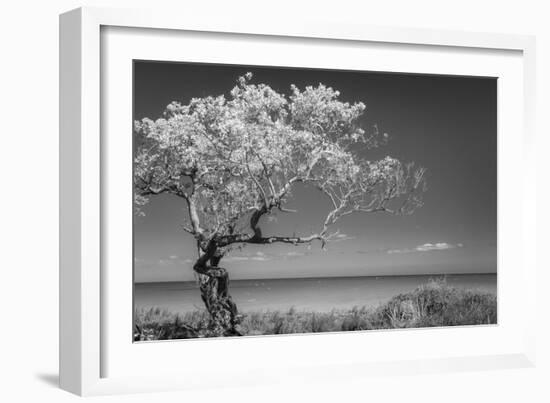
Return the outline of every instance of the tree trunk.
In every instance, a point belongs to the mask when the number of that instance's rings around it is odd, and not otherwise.
[[[195,264],[194,269],[198,274],[201,297],[210,316],[210,320],[208,332],[210,336],[240,336],[241,334],[237,329],[240,317],[236,305],[233,301],[229,293],[229,276],[227,270],[218,266],[220,259],[219,257],[211,257],[209,265],[205,263],[201,264],[200,260]]]

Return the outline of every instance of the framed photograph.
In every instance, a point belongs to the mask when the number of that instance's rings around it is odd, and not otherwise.
[[[60,381],[62,388],[83,395],[195,388],[304,380],[332,380],[359,376],[531,366],[534,361],[534,336],[529,314],[533,312],[536,268],[532,251],[535,217],[532,209],[535,169],[528,161],[532,146],[534,75],[534,39],[526,36],[384,28],[320,22],[233,22],[145,11],[86,8],[64,13],[60,19],[60,172]]]

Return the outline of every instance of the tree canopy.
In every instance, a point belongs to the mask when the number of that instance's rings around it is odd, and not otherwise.
[[[167,193],[184,199],[189,213],[183,228],[194,236],[200,249],[205,252],[210,248],[221,250],[235,244],[306,243],[319,240],[323,246],[334,237],[335,233],[331,226],[340,218],[353,213],[387,212],[408,214],[421,205],[421,195],[425,188],[425,169],[415,167],[388,156],[378,160],[367,160],[365,151],[386,143],[387,135],[381,135],[375,127],[369,133],[360,127],[360,117],[365,113],[365,105],[360,102],[352,104],[339,100],[340,92],[321,84],[301,90],[292,84],[289,96],[276,92],[267,84],[252,84],[252,73],[239,78],[228,98],[223,95],[194,98],[186,105],[176,102],[169,103],[162,117],[154,121],[148,118],[135,122],[135,129],[139,137],[134,171],[135,203],[138,208],[144,205],[152,195]],[[297,183],[313,185],[330,201],[330,207],[317,232],[300,236],[285,234],[270,237],[262,234],[260,218],[278,211],[289,211],[286,206]]]

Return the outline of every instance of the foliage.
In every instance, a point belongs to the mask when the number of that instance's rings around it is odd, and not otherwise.
[[[399,295],[390,300],[380,311],[380,316],[387,321],[388,325],[394,328],[411,327],[411,324],[416,327],[447,326],[473,324],[496,323],[497,311],[496,294],[486,293],[454,288],[447,285],[444,280],[436,280],[418,288],[413,292]]]
[[[497,302],[494,294],[473,290],[469,290],[451,287],[440,279],[419,287],[411,292],[396,296],[384,304],[374,308],[356,307],[349,310],[333,310],[329,312],[304,312],[291,308],[288,312],[272,311],[246,313],[240,326],[242,335],[264,335],[386,329],[465,325],[496,324],[497,320]],[[214,336],[208,332],[208,313],[204,311],[195,311],[180,315],[154,308],[150,310],[136,312],[136,340],[153,340],[204,337]]]
[[[376,212],[409,213],[421,204],[420,194],[424,189],[424,169],[414,169],[413,164],[404,164],[390,156],[374,161],[367,160],[364,152],[386,141],[387,135],[380,136],[377,130],[368,134],[358,124],[365,110],[363,102],[351,104],[339,100],[339,92],[322,84],[302,90],[292,85],[289,97],[275,91],[266,84],[251,84],[252,73],[240,78],[228,96],[194,98],[186,106],[175,101],[166,107],[163,117],[155,121],[146,118],[134,124],[139,137],[139,146],[135,161],[135,200],[138,207],[146,203],[152,195],[167,193],[183,198],[187,203],[188,213],[185,229],[195,237],[207,260],[215,254],[222,256],[231,244],[286,242],[296,244],[320,240],[323,245],[335,235],[328,230],[340,217],[356,212]],[[314,186],[330,200],[332,206],[318,232],[305,236],[280,236],[264,237],[259,226],[260,217],[279,211],[290,211],[284,207],[297,183],[306,183]],[[206,273],[204,262],[200,264]]]

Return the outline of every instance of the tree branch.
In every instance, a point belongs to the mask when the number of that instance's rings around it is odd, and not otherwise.
[[[284,236],[270,236],[266,237],[247,234],[237,234],[235,235],[230,235],[221,237],[215,241],[220,246],[227,246],[236,243],[259,244],[286,243],[295,245],[300,244],[310,243],[316,240],[322,241],[326,238],[319,234],[315,234],[305,237],[298,237],[294,236],[290,237]]]

